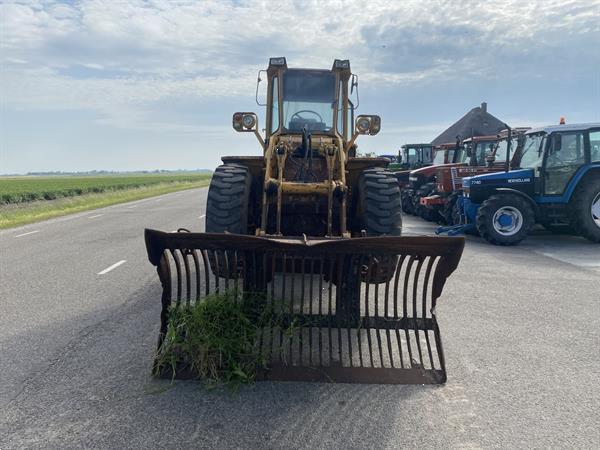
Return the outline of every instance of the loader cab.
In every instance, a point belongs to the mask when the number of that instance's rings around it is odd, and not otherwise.
[[[274,134],[285,135],[301,134],[305,130],[312,135],[325,135],[340,136],[345,143],[351,139],[354,120],[354,105],[349,96],[349,83],[354,87],[357,83],[357,78],[351,74],[349,60],[335,60],[331,70],[300,69],[288,68],[284,58],[271,58],[267,71],[268,81],[268,91],[266,109],[266,140]]]

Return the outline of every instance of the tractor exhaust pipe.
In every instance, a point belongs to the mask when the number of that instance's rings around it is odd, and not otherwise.
[[[508,129],[507,143],[506,160],[505,172],[509,172],[510,170],[510,159],[512,135],[512,130],[505,122],[504,126]]]

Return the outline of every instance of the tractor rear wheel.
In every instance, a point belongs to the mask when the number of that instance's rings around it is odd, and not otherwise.
[[[384,169],[376,168],[364,170],[360,176],[358,185],[359,197],[359,209],[358,207],[359,217],[360,229],[365,230],[368,236],[391,235],[401,235],[402,227],[402,210],[400,190],[395,176],[390,172]]]
[[[498,195],[493,195],[482,203],[477,212],[476,223],[476,227],[480,235],[489,242],[496,245],[515,245],[522,241],[528,234],[535,222],[535,218],[533,209],[528,200],[518,195],[510,194],[502,194]]]
[[[212,178],[208,193],[205,232],[220,233],[226,232],[240,234],[248,234],[248,214],[252,181],[250,173],[246,167],[235,164],[224,164],[216,168]]]
[[[600,243],[600,179],[586,181],[579,186],[576,191],[569,207],[572,219],[572,226],[578,234],[593,242]]]

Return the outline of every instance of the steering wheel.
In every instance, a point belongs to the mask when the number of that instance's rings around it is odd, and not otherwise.
[[[302,119],[306,120],[306,118],[302,117],[301,116],[302,113],[309,113],[313,114],[318,117],[319,121],[319,122],[323,123],[323,119],[321,115],[315,111],[311,110],[301,110],[296,112],[291,116],[290,121],[293,121],[296,115],[298,119],[302,120]]]

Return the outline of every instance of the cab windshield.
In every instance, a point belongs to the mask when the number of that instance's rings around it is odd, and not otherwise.
[[[504,139],[498,143],[495,155],[495,162],[505,162],[507,154],[508,140]],[[518,136],[511,139],[510,155],[513,155],[518,145]]]
[[[291,69],[284,72],[282,82],[283,94],[282,101],[283,125],[286,130],[292,132],[300,132],[305,128],[310,132],[331,132],[335,127],[334,109],[336,98],[336,91],[335,74],[328,71],[295,70]]]
[[[436,149],[435,155],[433,161],[433,165],[437,165],[444,164],[445,160],[445,150],[443,149],[438,149],[437,151]]]
[[[403,162],[408,164],[427,163],[432,163],[432,148],[428,146],[410,146],[402,149],[403,153]]]
[[[452,161],[456,163],[464,163],[468,161],[468,153],[464,145],[461,145],[458,150],[451,151],[450,155]]]
[[[525,142],[523,148],[519,166],[522,168],[534,168],[541,167],[543,160],[542,141],[544,141],[545,134],[531,134],[526,136]]]
[[[403,163],[411,165],[415,164],[422,161],[420,154],[419,149],[415,147],[409,147],[403,149]]]
[[[472,161],[472,165],[484,165],[486,162],[486,157],[488,154],[492,154],[495,143],[495,141],[478,141],[475,147],[475,151],[472,155],[473,160]],[[461,161],[462,162],[466,162],[466,158]]]

